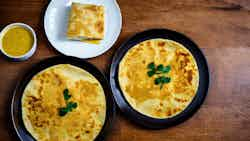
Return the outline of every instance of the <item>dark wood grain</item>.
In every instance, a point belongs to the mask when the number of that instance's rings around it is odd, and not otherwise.
[[[182,140],[189,141],[250,141],[250,31],[250,0],[180,0],[176,1],[172,0],[118,0],[122,11],[123,19],[123,27],[122,32],[116,44],[106,53],[98,57],[87,60],[94,64],[104,72],[108,72],[112,56],[115,51],[124,40],[135,33],[141,31],[151,28],[167,28],[181,32],[192,38],[200,47],[208,60],[211,73],[211,86],[208,96],[200,110],[189,120],[177,126],[162,130],[149,130],[141,128],[133,124],[119,113],[115,122],[114,126],[107,139],[109,141],[178,141]],[[44,33],[43,24],[43,17],[48,1],[46,0],[0,0],[0,29],[11,22],[23,22],[29,24],[36,30],[38,37],[38,50],[32,58],[25,62],[16,63],[7,61],[1,56],[0,61],[0,140],[9,141],[18,141],[11,126],[9,109],[12,92],[18,80],[26,70],[39,61],[45,58],[58,55],[48,42]]]

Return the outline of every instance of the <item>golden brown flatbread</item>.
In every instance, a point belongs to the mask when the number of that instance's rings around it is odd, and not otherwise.
[[[101,130],[105,121],[106,111],[106,102],[104,92],[102,86],[96,78],[86,71],[73,65],[65,64],[59,64],[46,69],[35,75],[25,88],[22,99],[22,116],[25,127],[34,138],[39,141],[90,141],[94,140]],[[73,102],[77,104],[77,106],[63,116],[59,112],[59,108],[66,107],[68,102]],[[69,100],[65,100],[64,92],[67,88],[70,96],[66,97]]]
[[[100,6],[89,4],[72,3],[71,10],[69,17],[68,26],[67,37],[68,39],[77,40],[99,40],[104,38],[104,6]]]
[[[195,60],[191,53],[182,45],[174,41],[165,39],[152,39],[140,43],[131,48],[125,55],[120,63],[119,68],[119,83],[122,91],[126,99],[133,108],[141,113],[150,117],[157,118],[167,118],[172,117],[178,114],[184,110],[190,103],[193,99],[196,94],[197,88],[198,88],[199,78],[198,68]],[[148,65],[153,62],[157,65],[161,64],[165,66],[169,65],[171,69],[167,75],[171,80],[169,83],[165,84],[161,88],[154,82],[157,76],[149,77],[147,73],[148,71]]]

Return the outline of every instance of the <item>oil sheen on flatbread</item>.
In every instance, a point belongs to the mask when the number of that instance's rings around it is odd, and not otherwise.
[[[104,92],[102,86],[96,78],[86,71],[80,68],[67,64],[59,64],[46,69],[35,75],[25,88],[22,99],[22,116],[25,127],[34,138],[39,141],[90,141],[94,140],[101,130],[105,121],[106,111],[106,102]],[[71,96],[70,100],[75,102],[78,104],[77,108],[68,113],[64,117],[58,115],[58,108],[66,105],[63,94],[64,88],[68,89]]]
[[[126,99],[133,108],[141,113],[150,117],[162,119],[163,118],[169,118],[174,116],[178,114],[184,110],[190,103],[196,94],[198,86],[199,80],[199,75],[197,66],[196,62],[194,58],[188,50],[182,45],[174,41],[165,39],[152,39],[140,43],[131,48],[125,55],[120,63],[119,68],[119,83],[122,91]],[[159,85],[155,85],[154,82],[155,77],[149,77],[147,74],[147,65],[153,62],[156,64],[163,64],[164,66],[171,65],[171,70],[168,75],[171,77],[170,83],[166,84],[160,90]]]

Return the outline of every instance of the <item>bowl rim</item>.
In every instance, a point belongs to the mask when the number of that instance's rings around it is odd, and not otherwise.
[[[27,59],[33,55],[36,49],[37,45],[37,37],[35,32],[33,28],[27,24],[23,23],[16,22],[18,23],[13,23],[9,24],[3,28],[1,32],[0,33],[0,49],[1,53],[5,55],[7,57],[13,59],[18,59],[27,58]],[[22,55],[18,56],[14,56],[9,54],[5,52],[2,46],[2,39],[7,31],[12,28],[14,28],[15,27],[22,27],[28,30],[32,35],[34,41],[33,42],[32,46],[29,51]]]

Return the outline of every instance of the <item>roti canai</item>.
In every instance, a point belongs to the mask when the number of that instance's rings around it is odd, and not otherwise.
[[[125,55],[121,61],[119,65],[119,72],[118,76],[120,86],[124,96],[128,102],[134,109],[143,114],[153,118],[159,118],[159,119],[172,117],[178,114],[184,110],[191,102],[195,96],[198,88],[199,78],[199,74],[197,65],[195,60],[191,53],[181,44],[171,40],[163,39],[153,39],[151,40],[147,40],[136,45],[129,50]]]
[[[104,26],[104,6],[101,6],[89,4],[85,4],[75,3],[73,2],[71,7],[71,11],[69,17],[68,25],[67,36],[68,39],[79,40],[100,40],[104,38],[104,31],[105,33]]]
[[[62,64],[53,66],[42,71],[33,77],[26,87],[23,94],[22,101],[22,116],[25,127],[34,138],[39,141],[90,141],[94,140],[101,130],[105,121],[106,111],[106,102],[103,88],[96,78],[85,70],[69,64]]]

